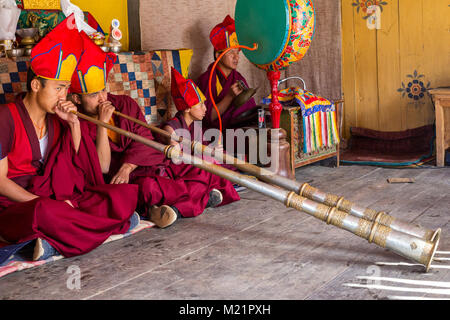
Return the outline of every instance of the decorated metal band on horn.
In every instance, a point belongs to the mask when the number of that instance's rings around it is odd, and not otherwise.
[[[391,228],[394,230],[415,236],[427,240],[432,240],[436,232],[395,218],[385,212],[379,212],[373,209],[360,207],[354,203],[336,195],[325,193],[316,188],[313,187],[306,183],[303,183],[299,191],[299,195],[326,205],[331,206],[357,217],[372,221],[376,221],[381,224]]]
[[[292,191],[290,192],[248,177],[217,165],[209,163],[194,156],[193,165],[224,178],[253,190],[264,194],[276,200],[284,202],[287,206],[295,209],[299,211],[303,211],[329,224],[348,231],[375,244],[388,249],[404,257],[424,265],[428,272],[439,243],[440,233],[440,228],[436,231],[431,241],[430,241],[397,231],[380,223],[383,216],[382,213],[377,214],[373,222],[363,218],[359,218],[338,209],[338,208],[319,203],[301,196]],[[179,152],[171,153],[175,149],[172,145],[166,154],[172,159],[183,160],[187,155]]]
[[[441,229],[435,231],[430,241],[397,231],[380,223],[380,220],[383,215],[381,211],[372,222],[364,218],[359,218],[337,208],[321,204],[291,192],[286,199],[286,206],[294,208],[300,211],[303,211],[327,223],[348,231],[373,243],[390,250],[400,255],[424,265],[428,271],[438,246]]]

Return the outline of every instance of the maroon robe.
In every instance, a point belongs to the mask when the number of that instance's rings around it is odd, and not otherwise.
[[[139,185],[139,206],[141,211],[145,211],[152,205],[160,205],[164,204],[175,206],[183,217],[193,217],[201,214],[204,210],[209,199],[209,192],[214,188],[224,188],[226,183],[217,181],[214,175],[202,170],[186,164],[177,165],[165,158],[164,154],[141,143],[121,135],[120,140],[117,144],[110,140],[112,155],[109,178],[115,175],[123,163],[131,163],[138,166],[130,175],[130,182]],[[145,122],[142,111],[134,100],[128,96],[108,94],[108,99],[118,111]],[[153,135],[150,130],[122,117],[113,115],[113,119],[116,126],[154,141]],[[225,204],[240,199],[233,188],[234,194],[223,200]],[[97,130],[95,126],[89,124],[91,137],[95,140]]]
[[[40,164],[41,157],[38,140],[31,120],[20,96],[16,100],[15,105],[20,117],[15,119],[7,106],[0,106],[1,158],[8,156],[8,162],[15,161],[16,157],[9,158],[9,153],[17,147],[15,143],[19,141],[26,141],[28,145],[19,146],[26,152],[32,152],[24,158],[31,159],[31,165],[37,169],[33,175],[26,171],[10,179],[40,198],[25,202],[16,202],[0,195],[0,236],[8,242],[19,243],[38,238],[46,239],[62,256],[69,257],[87,253],[103,243],[109,236],[126,232],[129,228],[129,219],[135,210],[137,202],[137,187],[132,185],[108,185],[104,184],[96,149],[91,139],[86,138],[86,127],[82,124],[82,137],[78,153],[75,153],[71,132],[66,122],[62,121],[55,115],[47,114],[47,123],[49,135],[49,143],[44,163]],[[16,168],[28,168],[29,164],[23,163]],[[74,206],[73,208],[62,200],[70,200]],[[18,140],[16,134],[27,138]],[[60,132],[59,137],[53,133]]]
[[[200,121],[193,121],[189,127],[188,127],[186,122],[184,118],[183,111],[178,111],[172,119],[161,125],[161,128],[164,128],[164,126],[168,125],[174,130],[183,129],[188,131],[190,135],[190,139],[201,143],[205,145],[209,145],[211,143],[208,141],[204,141],[203,138],[202,126],[198,122]],[[233,165],[224,163],[220,165],[230,170],[234,171],[238,171]],[[218,162],[214,159],[209,159],[205,158],[205,160],[214,163]]]
[[[237,71],[233,70],[227,78],[217,65],[212,78],[211,92],[212,91],[213,98],[216,104],[223,100],[233,84],[238,80],[242,80],[248,88],[248,85],[244,77]],[[209,80],[213,64],[212,62],[208,68],[198,79],[196,83],[207,99],[205,102],[207,109],[205,117],[203,120],[204,129],[213,128],[219,129],[219,122],[218,117],[215,121],[211,120],[211,115],[214,108],[213,104],[210,98],[209,89]],[[238,108],[232,105],[221,115],[222,125],[223,129],[231,128],[232,120],[236,118],[241,114],[248,110],[253,109],[256,105],[255,101],[252,97],[250,100]],[[216,85],[217,77],[222,87],[222,91],[218,95]]]
[[[174,118],[161,125],[161,129],[162,128],[167,125],[173,128],[173,130],[182,129],[189,131],[190,136],[192,140],[200,142],[203,144],[207,144],[210,143],[203,140],[202,126],[198,125],[198,121],[193,121],[189,127],[186,122],[183,115],[183,111],[178,111]],[[224,200],[221,205],[223,205],[240,199],[239,195],[234,188],[232,182],[213,174],[209,174],[212,176],[210,181],[208,190],[201,190],[208,193],[214,188],[219,190],[222,194]],[[238,171],[235,167],[229,164],[220,164],[225,168],[230,169],[228,170]],[[205,160],[214,163],[218,162],[214,159],[203,158]],[[202,174],[203,172],[207,173],[205,170],[201,170]],[[206,184],[201,186],[206,187]]]

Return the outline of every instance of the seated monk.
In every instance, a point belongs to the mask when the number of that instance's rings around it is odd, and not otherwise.
[[[198,94],[198,97],[191,94],[191,101],[187,95],[187,94],[183,97],[180,91],[192,80],[186,80],[177,70],[172,67],[171,72],[171,79],[172,97],[178,110],[174,117],[160,126],[171,135],[176,129],[184,129],[186,134],[188,131],[190,140],[199,142],[205,145],[209,145],[211,148],[220,152],[224,152],[222,143],[220,144],[216,141],[211,142],[203,140],[204,132],[201,122],[204,118],[206,113],[206,108],[205,103],[206,98],[199,88],[192,81],[192,85]],[[158,137],[162,142],[167,144],[178,145],[178,142],[164,137]],[[238,170],[232,164],[221,163],[222,166],[226,168],[237,172]],[[210,158],[204,160],[217,163],[216,159]],[[233,186],[237,189],[243,190],[245,188],[235,185]],[[181,144],[179,148],[183,148],[183,144]]]
[[[138,211],[161,228],[165,228],[173,224],[179,216],[188,217],[193,217],[201,214],[211,197],[201,185],[210,185],[211,174],[190,165],[182,164],[177,165],[165,158],[164,154],[152,148],[125,136],[116,134],[110,130],[88,123],[91,137],[96,143],[99,156],[103,171],[107,175],[107,179],[112,184],[132,183],[138,185],[139,189]],[[107,92],[105,80],[116,58],[114,54],[110,53],[106,54],[85,35],[84,40],[87,48],[79,63],[73,80],[71,89],[73,101],[81,107],[85,113],[98,119],[151,140],[155,140],[150,130],[134,122],[114,114],[114,110],[145,122],[144,116],[140,108],[133,99],[125,95],[114,95]],[[206,193],[198,195],[200,189]],[[219,203],[210,203],[212,207]]]
[[[240,49],[230,49],[221,59],[217,65],[213,75],[211,89],[213,98],[216,104],[221,116],[223,130],[231,128],[236,128],[257,124],[257,107],[253,98],[249,100],[241,106],[234,106],[233,99],[243,91],[241,81],[248,88],[247,80],[236,70],[239,62]],[[238,45],[234,20],[228,15],[223,22],[215,26],[210,33],[210,40],[214,48],[214,60],[217,60],[221,53],[229,47]],[[209,93],[209,80],[214,62],[209,65],[207,70],[198,79],[196,83],[201,91],[208,97],[205,103],[206,107],[206,114],[203,123],[205,129],[212,128],[219,128],[219,122],[217,112],[212,103]]]
[[[205,115],[206,107],[204,103],[205,99],[204,95],[191,79],[186,80],[177,70],[172,67],[171,72],[171,92],[173,100],[178,111],[174,118],[162,124],[161,128],[171,134],[173,133],[186,138],[191,141],[197,141],[203,144],[209,144],[203,140],[203,132],[200,124]],[[232,183],[227,180],[212,174],[210,178],[209,184],[201,185],[196,190],[199,195],[206,193],[213,192],[223,198],[222,205],[229,203],[239,198]],[[167,138],[159,137],[166,144],[178,145],[178,142]],[[218,164],[214,158],[203,155],[198,155],[206,161]],[[223,164],[221,165],[231,170],[237,171],[232,165]],[[224,152],[221,145],[215,148],[220,152]],[[183,149],[183,143],[181,143],[179,148]],[[189,145],[186,152],[190,153]],[[208,190],[201,190],[206,186]]]
[[[77,116],[71,112],[77,109],[66,97],[73,73],[82,51],[82,41],[76,28],[68,29],[67,18],[57,26],[32,49],[31,56],[31,66],[28,72],[27,92],[17,96],[15,103],[0,106],[0,235],[1,239],[15,246],[34,242],[33,260],[44,260],[58,253],[66,257],[70,257],[86,253],[100,245],[112,235],[125,233],[139,222],[138,215],[133,214],[137,204],[137,187],[132,185],[109,186],[104,182],[94,144],[82,135],[83,129]]]

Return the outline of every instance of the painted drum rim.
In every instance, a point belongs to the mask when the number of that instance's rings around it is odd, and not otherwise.
[[[289,28],[285,34],[285,38],[281,44],[282,49],[278,51],[276,59],[268,63],[260,64],[253,61],[251,55],[247,55],[244,50],[244,53],[251,63],[262,69],[267,71],[282,70],[286,68],[291,64],[300,60],[305,56],[310,47],[316,31],[316,12],[314,4],[312,0],[284,0],[285,8],[287,8],[289,17]],[[294,28],[296,28],[297,37],[292,39]],[[303,44],[308,41],[307,46],[299,46],[299,44]],[[235,17],[239,17],[238,12]],[[240,0],[244,2],[249,0]],[[296,45],[297,49],[293,50]],[[296,13],[295,18],[294,17],[294,12]],[[238,31],[239,27],[235,29]]]

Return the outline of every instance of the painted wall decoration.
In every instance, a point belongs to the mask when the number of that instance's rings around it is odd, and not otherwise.
[[[374,6],[378,6],[381,12],[383,11],[383,6],[389,4],[385,1],[373,0],[355,0],[352,4],[352,6],[356,7],[357,13],[360,11],[364,14],[363,19],[368,19],[373,13],[373,8]]]
[[[402,93],[402,98],[407,98],[412,100],[411,104],[412,103],[419,104],[426,104],[423,100],[425,96],[427,91],[430,87],[431,82],[429,80],[426,86],[424,83],[425,79],[425,75],[421,74],[418,74],[417,70],[414,70],[413,74],[408,74],[406,78],[411,78],[405,82],[402,82],[402,87],[397,90],[398,92]]]
[[[60,1],[58,0],[22,0],[23,5],[24,9],[34,9],[53,10],[59,10],[60,8]]]
[[[377,29],[377,30],[381,29],[381,14],[383,10],[383,6],[389,4],[385,1],[371,0],[357,0],[351,4],[355,7],[358,14],[360,9],[364,15],[362,19],[366,20],[367,29],[372,30]]]
[[[435,114],[432,102],[426,91],[431,88],[450,86],[450,41],[449,0],[388,0],[384,1],[342,0],[343,58],[343,88],[345,101],[343,134],[346,139],[350,136],[350,127],[358,127],[388,132],[417,128],[434,123]],[[366,18],[369,6],[376,4],[382,9],[380,29],[368,27]]]
[[[122,44],[122,51],[128,51],[129,42],[128,21],[128,13],[127,0],[113,0],[103,1],[81,0],[71,0],[71,3],[77,6],[84,11],[88,12],[94,16],[98,23],[101,27],[105,33],[110,33],[111,20],[118,19],[120,22],[120,28],[122,32],[123,37],[120,41]],[[161,20],[161,23],[164,23],[164,20]]]

